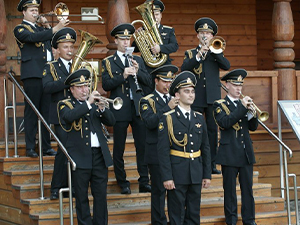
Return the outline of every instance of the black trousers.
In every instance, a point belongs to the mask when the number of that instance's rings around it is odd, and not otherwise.
[[[148,164],[150,174],[151,184],[151,224],[154,225],[167,225],[167,220],[165,212],[165,205],[166,189],[164,188],[163,183],[161,176],[159,164]]]
[[[146,133],[145,132],[146,129],[144,124],[140,117],[136,116],[135,113],[134,104],[132,104],[132,121],[117,121],[113,128],[113,138],[114,142],[113,151],[113,155],[114,171],[116,179],[118,183],[121,188],[127,187],[131,186],[128,180],[126,180],[126,173],[124,167],[124,161],[123,157],[125,148],[125,144],[127,135],[127,129],[130,123],[132,130],[136,151],[137,169],[140,176],[138,180],[140,185],[144,185],[149,183],[148,170],[148,166],[144,163]]]
[[[170,225],[181,225],[185,224],[194,225],[200,225],[200,214],[201,192],[202,184],[197,184],[183,185],[175,184],[176,189],[167,191],[168,209],[169,218],[170,222]]]
[[[62,151],[60,147],[58,145],[57,153],[55,156],[54,167],[51,185],[51,192],[57,191],[61,188],[67,187],[68,185],[67,163],[67,159],[65,155]],[[67,133],[63,130],[59,124],[55,124],[54,126],[56,135],[59,139],[61,143],[65,146],[65,144],[67,140]]]
[[[217,150],[218,138],[218,126],[217,126],[213,116],[213,105],[209,103],[207,107],[192,107],[193,110],[200,112],[205,115],[206,122],[207,126],[208,136],[210,146],[211,158],[211,164],[212,168],[215,168],[216,166],[215,162]]]
[[[239,180],[241,192],[241,196],[242,204],[241,211],[242,219],[243,223],[250,223],[255,221],[255,206],[252,187],[253,185],[253,164],[242,167],[236,167],[226,166],[222,165],[223,184],[224,194],[224,210],[227,224],[236,224],[238,219],[237,212],[237,207],[236,184],[236,180],[238,174],[239,176]]]
[[[47,122],[48,122],[49,118],[49,114],[51,95],[49,94],[44,94],[43,89],[42,78],[29,78],[23,80],[23,85],[25,92]],[[35,149],[35,145],[36,135],[38,127],[38,119],[35,113],[27,102],[25,99],[24,120],[25,137],[26,147],[27,150],[31,149]],[[48,131],[42,123],[41,127],[42,133],[42,146],[43,150],[51,149],[50,135]]]
[[[92,148],[93,154],[92,169],[83,169],[77,168],[72,174],[73,178],[73,182],[76,194],[75,196],[76,200],[76,211],[77,215],[78,225],[108,225],[107,196],[107,190],[108,174],[108,170],[105,164],[101,148]],[[88,195],[88,191],[89,183],[94,200],[93,201],[93,219],[91,218],[89,202]]]

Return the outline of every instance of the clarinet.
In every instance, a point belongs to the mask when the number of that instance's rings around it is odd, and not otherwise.
[[[126,49],[126,53],[125,54],[127,59],[129,63],[130,68],[131,67],[133,66],[133,62],[132,61],[133,57],[132,53],[134,49],[134,47],[129,48],[131,47],[128,48]],[[136,73],[135,72],[134,76],[133,76],[136,87],[136,92],[142,92],[142,88],[139,85]]]

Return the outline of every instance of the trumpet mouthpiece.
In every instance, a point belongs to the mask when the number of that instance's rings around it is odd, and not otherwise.
[[[66,54],[71,56],[72,54],[73,53],[69,52]]]

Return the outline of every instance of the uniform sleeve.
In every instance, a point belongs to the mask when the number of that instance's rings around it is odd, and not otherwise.
[[[143,120],[146,127],[151,130],[156,129],[157,129],[159,122],[159,120],[163,113],[167,112],[167,111],[171,110],[169,106],[168,105],[164,106],[165,107],[161,109],[156,111],[156,114],[153,110],[149,103],[149,101],[143,98],[142,98],[140,102],[140,113],[142,120]]]
[[[203,125],[203,129],[202,140],[200,150],[201,148],[201,152],[203,167],[203,179],[211,179],[211,159],[210,148],[207,131],[207,127],[205,122],[203,118],[202,119],[201,124]]]
[[[160,45],[160,49],[162,53],[169,54],[177,51],[178,49],[178,44],[175,34],[174,28],[172,28],[169,34],[170,35],[169,42],[170,43],[166,44]]]
[[[230,68],[230,63],[227,58],[226,59],[223,53],[217,54],[211,53],[211,55],[215,58],[217,63],[218,63],[219,68],[223,69],[224,70],[229,70]]]
[[[196,59],[196,54],[195,56],[193,55],[191,59],[187,50],[185,53],[185,55],[184,60],[182,65],[181,67],[181,71],[188,71],[193,72],[193,69],[198,66],[199,66],[199,65],[201,61],[202,60],[198,61]]]
[[[106,108],[102,113],[98,108],[96,111],[96,116],[101,119],[101,122],[105,125],[110,126],[114,126],[116,122],[116,120],[113,114],[110,110]]]
[[[106,91],[110,91],[117,88],[119,86],[124,83],[125,83],[125,79],[124,79],[123,75],[118,74],[113,74],[111,67],[111,65],[109,59],[104,59],[102,62],[102,85],[104,90]]]
[[[50,66],[49,64],[45,64],[44,70],[43,73],[43,79],[42,77],[44,92],[47,94],[51,94],[62,91],[63,90],[69,88],[69,85],[65,85],[64,82],[64,80],[60,79],[55,81],[50,71]]]
[[[60,118],[64,120],[65,122],[69,124],[73,123],[73,121],[77,121],[78,120],[84,115],[89,112],[89,107],[88,109],[87,103],[83,102],[82,104],[75,107],[71,109],[71,108],[66,105],[63,101],[60,101],[58,104],[59,114]]]
[[[138,82],[146,86],[151,87],[152,87],[152,81],[151,77],[146,68],[144,62],[141,57],[137,57],[136,59],[139,64],[139,68],[137,76],[138,80]]]
[[[213,106],[214,110],[213,112],[215,120],[218,126],[223,129],[229,129],[235,124],[246,114],[248,110],[240,103],[239,103],[234,111],[230,112],[230,113],[228,116],[225,111],[222,107],[220,103],[216,102],[214,102]]]
[[[173,180],[171,164],[170,155],[170,143],[168,135],[168,130],[166,121],[166,117],[167,116],[163,115],[160,120],[158,130],[158,145],[157,143],[158,153],[159,157],[158,158],[163,183],[164,181]]]
[[[248,121],[249,126],[249,130],[251,131],[255,131],[257,129],[258,125],[258,118],[257,117],[253,117],[250,121]]]
[[[15,36],[19,41],[24,43],[29,42],[33,43],[40,42],[48,41],[52,39],[52,29],[46,29],[46,30],[34,33],[29,31],[29,30],[24,27],[20,25],[21,26],[16,26],[14,30],[14,34]]]

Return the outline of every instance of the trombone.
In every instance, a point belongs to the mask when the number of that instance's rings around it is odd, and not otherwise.
[[[206,43],[207,38],[204,35],[202,38],[206,46],[210,49],[211,52],[215,54],[219,54],[223,52],[225,50],[226,46],[226,41],[220,36],[216,36],[211,39],[208,43],[207,46]],[[202,57],[202,60],[206,60],[205,59],[207,55],[207,52],[206,51]]]
[[[40,17],[43,16],[57,16],[57,20],[59,21],[63,19],[68,19],[69,16],[74,17],[84,16],[85,17],[96,17],[100,20],[98,21],[87,21],[87,23],[99,23],[104,24],[104,20],[100,15],[94,14],[90,15],[82,14],[69,14],[69,10],[66,4],[62,2],[59,2],[55,7],[53,11],[46,13],[41,14],[36,16],[37,18],[37,22],[38,22]],[[85,21],[72,21],[72,23],[85,23]],[[50,22],[58,22],[56,21],[47,21]]]
[[[253,102],[253,107],[258,115],[258,119],[263,122],[267,121],[269,117],[269,113],[265,111],[261,111]],[[228,89],[221,83],[222,88],[227,92],[228,92]],[[254,112],[251,110],[249,110],[251,114],[252,112],[253,116],[256,116]],[[245,97],[241,92],[240,94],[243,99]]]

